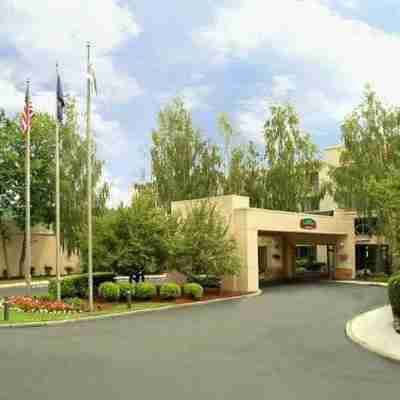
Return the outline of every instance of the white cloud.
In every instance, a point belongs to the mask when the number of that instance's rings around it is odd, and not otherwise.
[[[270,59],[263,60],[266,49],[300,69],[302,75],[298,77],[303,83],[297,86],[298,90],[303,90],[304,95],[310,97],[309,91],[321,92],[327,99],[327,103],[340,107],[334,114],[342,114],[342,100],[346,105],[353,105],[358,102],[365,83],[371,82],[380,95],[390,102],[400,102],[400,93],[397,89],[398,73],[400,69],[400,35],[385,32],[381,29],[375,28],[362,21],[343,17],[334,10],[331,1],[321,0],[271,0],[262,2],[258,0],[238,0],[229,6],[216,8],[215,18],[211,24],[195,34],[196,42],[211,49],[217,57],[226,61],[234,57],[245,60],[269,63]],[[343,0],[341,5],[356,6],[358,2]],[[314,95],[317,102],[319,96]]]
[[[92,118],[93,129],[95,137],[96,143],[98,145],[99,155],[102,159],[107,159],[109,160],[118,159],[125,156],[129,152],[128,135],[122,126],[119,121],[106,119],[99,113],[95,111]]]
[[[286,99],[290,94],[292,92],[296,89],[295,79],[291,76],[285,75],[278,75],[273,77],[272,82],[272,97],[276,99]]]
[[[143,94],[143,90],[135,78],[119,68],[114,61],[113,52],[122,46],[127,41],[138,36],[142,30],[127,7],[122,6],[119,0],[86,1],[72,0],[65,2],[51,2],[44,0],[29,1],[25,0],[1,0],[0,5],[0,39],[4,47],[15,54],[9,60],[0,62],[0,87],[1,99],[0,108],[4,108],[11,115],[21,111],[23,107],[26,77],[30,77],[32,101],[34,110],[55,113],[55,62],[59,62],[65,93],[76,96],[81,114],[85,112],[86,66],[86,40],[93,42],[93,56],[99,88],[99,96],[94,98],[93,111],[93,127],[95,132],[101,158],[114,159],[127,152],[127,134],[120,122],[103,117],[102,111],[111,104],[125,103],[133,97]]]
[[[211,85],[190,85],[192,86],[187,86],[180,90],[174,93],[170,92],[166,93],[161,93],[158,97],[158,99],[162,105],[166,104],[176,97],[181,97],[185,104],[185,106],[190,110],[209,108],[208,99],[214,89]]]
[[[236,118],[240,133],[243,138],[259,143],[263,141],[263,127],[269,113],[269,108],[270,102],[266,96],[260,95],[242,101],[239,106],[240,110],[236,115]]]
[[[113,61],[113,51],[123,45],[128,39],[138,36],[141,30],[128,8],[120,5],[119,0],[88,0],[83,2],[79,0],[70,0],[66,2],[51,2],[44,0],[29,1],[25,0],[3,0],[0,5],[0,39],[5,46],[13,48],[17,53],[13,67],[15,80],[19,75],[18,85],[29,75],[39,86],[53,84],[55,63],[59,60],[67,89],[80,93],[85,89],[86,48],[85,44],[89,39],[93,44],[93,58],[103,94],[102,100],[106,100],[123,102],[143,92],[137,81],[125,72],[117,69]],[[0,80],[6,80],[4,74],[0,70]]]
[[[132,191],[129,185],[125,184],[122,178],[113,175],[110,171],[106,169],[104,176],[104,181],[110,185],[110,197],[108,203],[108,207],[112,208],[116,208],[122,204],[126,206],[130,204],[132,199]]]

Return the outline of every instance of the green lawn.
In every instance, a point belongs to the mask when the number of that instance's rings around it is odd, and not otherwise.
[[[78,320],[85,317],[94,316],[98,316],[110,314],[120,314],[129,311],[135,311],[169,306],[165,303],[160,303],[144,302],[142,303],[133,303],[131,309],[128,309],[126,304],[117,304],[111,309],[103,311],[98,311],[91,313],[54,314],[31,313],[19,312],[12,310],[10,312],[10,317],[8,321],[3,321],[3,310],[1,310],[1,317],[0,324],[21,323],[44,322],[50,321],[71,320]]]

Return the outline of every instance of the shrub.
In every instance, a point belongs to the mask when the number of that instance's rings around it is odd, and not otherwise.
[[[221,288],[221,279],[215,276],[191,276],[187,279],[189,283],[196,283],[205,288],[213,289],[217,289]]]
[[[72,306],[75,310],[80,310],[83,308],[84,304],[83,300],[77,297],[72,297],[74,298],[68,298],[64,299],[64,303],[65,303]]]
[[[238,275],[241,267],[241,261],[238,255],[236,241],[229,232],[229,224],[226,220],[220,213],[216,205],[211,202],[205,201],[193,206],[185,215],[177,213],[179,221],[177,233],[174,237],[174,245],[171,266],[176,270],[187,276],[196,275],[204,275],[221,277],[225,275],[231,276]]]
[[[394,314],[399,315],[400,315],[400,275],[399,273],[394,275],[389,279],[388,284],[388,294],[390,303]]]
[[[61,281],[61,298],[75,297],[78,293],[73,280],[72,278],[66,278],[62,280]],[[51,298],[56,298],[57,296],[57,282],[55,279],[51,280],[48,287],[48,291]]]
[[[121,299],[126,300],[127,300],[129,291],[130,291],[132,295],[132,299],[135,295],[135,284],[134,284],[127,282],[119,282],[118,285],[120,289],[120,295]]]
[[[81,274],[82,275],[66,278],[72,281],[76,290],[76,296],[83,298],[88,298],[88,274]],[[105,272],[98,272],[93,274],[93,285],[94,293],[97,293],[100,285],[105,282],[109,282],[113,280],[115,276],[115,273]]]
[[[296,267],[296,273],[299,274],[303,274],[307,271],[306,268],[302,267],[298,267],[297,269]]]
[[[136,285],[136,292],[135,294],[136,298],[143,300],[148,300],[157,295],[157,290],[155,285],[151,283],[147,282],[141,282]]]
[[[98,291],[99,296],[108,301],[115,301],[119,300],[120,296],[120,288],[118,284],[111,282],[104,282],[99,286]]]
[[[175,299],[181,296],[181,290],[180,286],[175,283],[164,283],[160,288],[160,296],[161,298],[166,300]]]
[[[184,285],[183,290],[185,295],[190,297],[196,300],[200,300],[203,297],[204,291],[202,286],[196,283],[189,283]]]

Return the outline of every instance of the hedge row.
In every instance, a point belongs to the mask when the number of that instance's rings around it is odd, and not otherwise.
[[[113,273],[94,273],[93,277],[94,293],[108,301],[115,301],[122,300],[126,301],[130,292],[132,297],[141,300],[149,300],[155,297],[159,294],[162,299],[169,300],[178,298],[182,296],[182,291],[185,296],[187,296],[199,301],[203,297],[204,291],[202,286],[196,283],[187,283],[181,288],[177,283],[166,283],[160,286],[157,286],[149,282],[143,282],[136,284],[125,282],[114,283],[113,280],[115,276]],[[64,278],[61,282],[61,296],[63,299],[68,298],[88,298],[88,274],[83,274],[78,276]],[[48,289],[51,298],[56,298],[57,292],[57,287],[56,280],[51,280]]]
[[[168,300],[176,299],[182,296],[182,289],[177,283],[166,283],[158,287],[152,283],[146,282],[142,282],[137,284],[123,283],[105,282],[100,285],[98,292],[99,296],[108,301],[126,300],[129,292],[131,293],[132,299],[134,298],[140,300],[149,300],[157,296],[158,292],[161,298],[161,299]],[[203,296],[204,292],[203,288],[199,285],[194,283],[190,283],[183,286],[183,294],[196,300],[200,300]]]
[[[88,297],[88,274],[81,274],[81,275],[72,277],[68,277],[64,278],[61,282],[61,298],[70,298],[77,297],[84,298]],[[94,292],[97,293],[99,287],[102,283],[114,280],[115,275],[114,273],[106,272],[99,272],[93,274],[93,282]],[[51,297],[56,298],[57,294],[57,285],[56,280],[51,280],[49,284],[48,290]]]

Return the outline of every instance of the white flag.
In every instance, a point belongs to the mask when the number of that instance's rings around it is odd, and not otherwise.
[[[90,64],[89,67],[88,75],[87,76],[90,81],[91,91],[96,95],[98,94],[97,83],[95,72],[94,68],[92,64]]]

